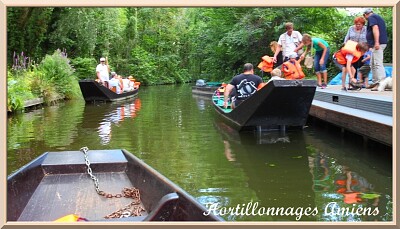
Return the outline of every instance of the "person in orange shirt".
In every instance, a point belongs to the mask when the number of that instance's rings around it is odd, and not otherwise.
[[[352,86],[347,89],[352,90],[357,90],[361,89],[361,84],[356,80],[355,75],[355,69],[352,65],[352,63],[356,63],[363,56],[365,52],[367,52],[369,48],[367,43],[358,43],[354,41],[349,40],[342,48],[333,55],[333,61],[338,68],[342,70],[342,90],[347,91],[345,84],[346,79],[346,75],[349,74],[349,85]]]

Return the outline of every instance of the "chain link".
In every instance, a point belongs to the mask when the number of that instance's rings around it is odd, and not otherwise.
[[[131,188],[125,188],[122,190],[122,194],[116,194],[114,195],[100,190],[99,186],[99,182],[97,177],[93,175],[93,172],[90,166],[90,162],[88,158],[88,151],[89,151],[88,147],[83,147],[79,150],[84,153],[85,164],[87,165],[87,172],[90,176],[94,183],[95,189],[98,194],[107,198],[119,198],[123,197],[128,198],[132,198],[133,202],[118,210],[104,217],[105,219],[114,218],[120,218],[132,216],[140,216],[142,212],[146,210],[141,206],[141,202],[139,190],[133,187]]]
[[[94,185],[97,193],[100,195],[106,194],[102,191],[100,191],[99,184],[99,182],[96,176],[93,175],[92,170],[90,166],[90,162],[88,158],[88,147],[83,147],[79,150],[82,151],[84,154],[85,163],[87,166],[87,172],[90,176],[93,181],[94,181]]]

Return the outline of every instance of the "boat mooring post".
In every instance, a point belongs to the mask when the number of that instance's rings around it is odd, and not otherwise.
[[[285,132],[286,134],[286,125],[280,125],[280,132],[284,134]]]
[[[262,135],[262,126],[256,126],[257,138],[257,139],[261,139]]]

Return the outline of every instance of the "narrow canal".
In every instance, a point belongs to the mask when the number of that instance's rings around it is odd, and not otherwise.
[[[219,207],[217,211],[225,220],[233,221],[392,221],[392,148],[375,144],[366,145],[356,136],[342,132],[336,128],[317,121],[310,122],[305,130],[285,133],[239,134],[228,127],[219,119],[211,104],[211,100],[206,97],[192,95],[190,85],[142,87],[137,98],[123,102],[103,104],[86,104],[82,101],[72,101],[9,117],[7,129],[7,173],[11,174],[15,170],[47,151],[79,150],[83,146],[93,149],[110,149],[125,148],[180,186],[202,203],[210,208]],[[229,207],[239,209],[228,214],[224,214]],[[92,183],[88,183],[88,187],[92,189]],[[272,211],[279,208],[282,212]]]

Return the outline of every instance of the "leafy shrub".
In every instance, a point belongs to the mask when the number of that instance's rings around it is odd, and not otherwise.
[[[70,64],[69,60],[66,56],[65,52],[61,52],[60,50],[56,50],[53,55],[47,55],[44,59],[39,65],[37,69],[43,77],[42,82],[44,85],[43,92],[43,96],[53,99],[52,97],[58,94],[66,98],[72,98],[78,96],[80,93],[79,86],[76,78],[74,75],[74,70]]]
[[[132,50],[132,56],[130,59],[130,66],[129,70],[133,73],[135,78],[139,81],[143,83],[148,85],[152,85],[157,84],[158,80],[158,79],[157,75],[161,75],[164,73],[156,71],[158,70],[156,60],[153,55],[140,47],[138,47]]]
[[[12,111],[23,110],[24,108],[24,101],[34,98],[34,95],[31,93],[30,86],[29,78],[22,74],[15,75],[10,71],[8,71],[7,78],[7,107],[8,111]]]
[[[74,68],[75,70],[75,74],[78,79],[94,79],[96,78],[96,74],[95,70],[97,63],[95,59],[93,58],[84,58],[78,57],[74,59],[71,59],[71,64]]]

